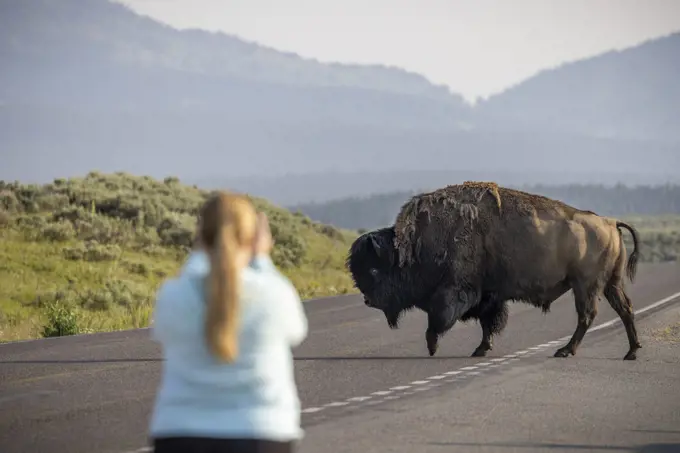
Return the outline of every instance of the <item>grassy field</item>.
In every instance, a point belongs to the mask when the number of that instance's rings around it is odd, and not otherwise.
[[[148,326],[155,292],[163,279],[177,272],[189,249],[193,235],[197,209],[208,193],[182,184],[176,178],[167,178],[163,181],[123,174],[90,174],[83,178],[56,180],[51,184],[39,186],[0,182],[0,341],[4,341],[141,327]],[[273,261],[292,281],[304,299],[353,292],[352,283],[344,268],[344,260],[354,233],[319,224],[259,199],[253,199],[257,207],[268,214],[275,242]]]
[[[100,174],[92,172],[84,178],[62,179],[40,186],[0,182],[0,341],[5,341],[142,327],[148,326],[155,291],[163,279],[175,273],[185,258],[193,236],[196,211],[209,192],[183,185],[175,178],[160,180],[123,174]],[[316,223],[301,214],[295,214],[259,199],[253,199],[258,208],[267,212],[276,243],[273,258],[278,267],[290,278],[304,299],[356,292],[344,267],[344,259],[355,233]],[[680,216],[627,218],[641,233],[641,261],[678,261],[680,257]],[[630,234],[625,232],[626,243],[631,250]]]
[[[636,228],[639,232],[641,245],[641,262],[676,262],[680,261],[680,216],[676,215],[668,215],[666,216],[630,216],[621,218]],[[633,245],[630,233],[624,230],[624,240],[629,254],[632,250]]]

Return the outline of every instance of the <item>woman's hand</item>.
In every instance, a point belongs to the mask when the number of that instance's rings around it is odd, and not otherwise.
[[[254,245],[254,255],[266,254],[267,255],[270,253],[274,243],[269,226],[266,214],[260,212],[258,215],[258,225]]]

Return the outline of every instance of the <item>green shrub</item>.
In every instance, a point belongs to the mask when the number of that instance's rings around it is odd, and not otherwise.
[[[6,189],[2,189],[4,190],[0,190],[0,208],[5,211],[10,213],[14,213],[20,211],[21,206],[19,201],[17,197],[13,191]]]
[[[149,277],[152,273],[153,269],[145,263],[139,262],[125,262],[126,267],[130,273],[138,275],[145,277]]]
[[[157,229],[157,233],[162,245],[170,246],[191,247],[195,233],[195,227],[196,219],[187,215],[177,213],[166,217],[160,224]]]
[[[42,337],[55,337],[73,335],[81,333],[79,322],[80,318],[76,309],[62,301],[57,300],[48,303],[44,308],[45,315],[47,319],[43,327],[42,332]]]
[[[91,262],[116,261],[122,255],[122,250],[119,246],[108,244],[99,244],[95,242],[89,242],[75,246],[63,249],[64,257],[68,260],[76,261],[81,260]]]
[[[44,240],[55,242],[64,242],[73,239],[76,234],[74,227],[69,221],[60,221],[58,222],[52,222],[46,224],[40,228],[40,234]]]
[[[0,228],[4,228],[10,226],[12,222],[12,218],[10,214],[6,211],[4,209],[0,208]]]
[[[83,308],[89,310],[108,310],[115,306],[123,307],[128,309],[142,305],[150,305],[154,296],[153,292],[130,282],[115,280],[107,282],[103,286],[96,289],[92,289],[79,295],[79,305]]]

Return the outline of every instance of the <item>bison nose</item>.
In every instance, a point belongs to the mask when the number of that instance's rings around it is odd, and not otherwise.
[[[364,301],[365,305],[370,307],[371,305],[368,299],[364,297]]]

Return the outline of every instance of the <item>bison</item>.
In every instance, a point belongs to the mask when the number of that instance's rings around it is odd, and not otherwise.
[[[347,267],[367,306],[383,311],[390,328],[397,329],[401,314],[416,307],[428,314],[426,342],[430,357],[436,353],[439,339],[458,321],[479,320],[483,339],[471,356],[484,356],[493,348],[493,337],[504,329],[508,320],[508,301],[519,301],[533,305],[548,313],[553,302],[569,290],[573,290],[578,319],[575,332],[567,344],[556,351],[555,357],[573,356],[597,313],[597,300],[602,294],[623,321],[630,347],[624,359],[634,361],[640,348],[631,301],[624,288],[624,273],[633,282],[639,256],[637,230],[624,222],[579,209],[553,199],[484,182],[465,182],[414,196],[403,205],[393,225],[363,234],[351,245],[347,259]],[[632,234],[634,249],[628,260],[621,229],[625,228]]]

